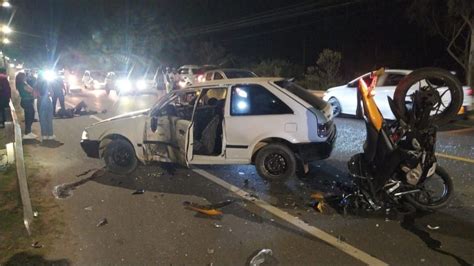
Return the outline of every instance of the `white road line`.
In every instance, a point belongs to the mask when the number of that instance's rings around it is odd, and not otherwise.
[[[209,180],[221,186],[246,200],[252,202],[259,207],[269,212],[283,220],[291,224],[315,237],[321,240],[368,265],[388,265],[388,264],[344,242],[340,241],[335,237],[316,227],[310,225],[280,209],[275,207],[264,201],[251,196],[245,191],[221,179],[202,169],[191,169],[195,172]]]
[[[104,120],[94,115],[90,115],[89,117],[96,120],[100,122],[100,121]]]

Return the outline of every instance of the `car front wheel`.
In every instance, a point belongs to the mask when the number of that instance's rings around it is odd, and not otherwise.
[[[281,182],[285,181],[290,177],[294,175],[296,170],[296,160],[294,152],[287,146],[283,144],[277,143],[272,144],[268,144],[258,151],[255,161],[256,170],[261,177],[268,180],[273,181],[277,181]]]
[[[340,103],[335,97],[331,97],[328,101],[328,102],[332,107],[334,117],[336,117],[340,115],[342,111]]]
[[[137,166],[137,160],[133,146],[127,141],[123,139],[113,139],[106,147],[104,153],[104,158],[107,170],[113,173],[118,174],[128,174],[134,171]]]

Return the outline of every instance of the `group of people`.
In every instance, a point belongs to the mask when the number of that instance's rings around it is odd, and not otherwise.
[[[65,109],[64,98],[64,84],[62,80],[58,78],[53,80],[47,80],[44,73],[40,72],[37,79],[33,73],[27,72],[20,72],[16,75],[15,82],[15,86],[20,96],[20,104],[24,111],[25,126],[23,139],[36,139],[39,137],[32,132],[32,125],[35,121],[35,99],[36,101],[36,110],[38,110],[38,114],[41,132],[41,141],[48,140],[56,140],[53,128],[53,118],[56,113],[56,107],[58,100],[62,109]],[[6,69],[0,67],[0,127],[3,127],[6,120],[6,110],[11,97],[11,90]]]

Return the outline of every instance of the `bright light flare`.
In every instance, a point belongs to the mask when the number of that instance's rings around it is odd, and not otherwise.
[[[144,80],[138,80],[136,83],[136,85],[137,89],[142,90],[143,90],[147,89],[147,82]]]
[[[12,6],[11,5],[8,1],[4,1],[2,4],[2,7],[8,8]]]
[[[7,38],[5,38],[1,41],[5,44],[8,44],[12,42]]]
[[[120,91],[128,91],[132,89],[132,85],[130,81],[127,79],[119,79],[121,80],[117,80],[116,84]]]
[[[181,88],[185,88],[187,83],[186,81],[182,80],[178,82],[178,86]]]
[[[70,86],[74,86],[77,85],[77,77],[74,75],[70,75],[69,77],[68,75],[67,82],[68,82]]]
[[[3,32],[5,34],[9,34],[13,31],[12,30],[9,26],[5,25],[2,25],[1,28],[1,32]]]
[[[52,70],[45,70],[43,75],[44,75],[45,80],[47,81],[51,81],[55,80],[57,76],[55,72]]]

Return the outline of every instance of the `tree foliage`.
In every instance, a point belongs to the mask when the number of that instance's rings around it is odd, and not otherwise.
[[[319,55],[315,65],[308,68],[302,82],[308,89],[326,90],[330,87],[337,85],[341,82],[340,71],[341,64],[342,60],[342,53],[328,49],[324,49]]]

